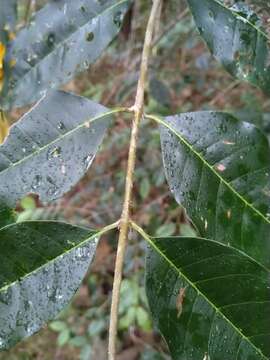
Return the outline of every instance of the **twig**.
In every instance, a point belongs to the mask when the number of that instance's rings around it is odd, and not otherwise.
[[[130,215],[130,206],[132,199],[132,193],[134,178],[134,172],[136,159],[137,141],[139,128],[144,108],[144,97],[148,68],[148,64],[152,46],[152,41],[155,24],[156,15],[159,8],[160,0],[154,0],[152,7],[151,12],[147,26],[142,57],[140,73],[135,103],[132,109],[135,115],[132,128],[130,143],[126,178],[125,195],[122,214],[120,224],[120,231],[117,252],[112,296],[111,313],[109,333],[109,341],[108,354],[109,360],[115,360],[116,356],[116,347],[118,318],[118,313],[123,266],[128,234]]]
[[[174,21],[167,26],[163,32],[155,37],[152,46],[154,52],[156,50],[155,49],[158,44],[166,34],[172,30],[175,25],[186,17],[189,13],[189,9],[187,8],[180,13]],[[106,104],[105,105],[109,103],[122,86],[126,73],[118,76],[117,79],[114,79],[114,85],[112,89],[108,95],[106,95],[102,102],[102,103]],[[131,61],[130,57],[131,49],[129,49],[127,57],[127,61],[125,65],[127,67],[126,71],[129,73],[133,72],[136,67],[138,63],[138,61],[137,57]],[[132,37],[130,41],[134,48],[135,44],[135,39]],[[133,22],[137,21],[136,15],[137,16],[138,16],[137,11],[138,10],[136,10],[133,16],[135,21]],[[136,30],[135,25],[133,25],[132,28],[132,33]],[[155,27],[155,31],[156,33],[156,29]],[[139,3],[138,1],[137,4]]]
[[[182,12],[181,12],[173,22],[169,24],[159,36],[158,35],[154,41],[153,46],[153,47],[157,47],[156,46],[161,40],[164,36],[165,36],[175,27],[177,23],[184,19],[189,13],[189,8],[187,8]]]
[[[133,4],[133,8],[132,15],[130,35],[129,44],[128,54],[126,58],[125,67],[126,67],[130,64],[132,59],[131,55],[136,45],[137,32],[138,26],[138,18],[140,14],[140,0],[134,0]]]
[[[220,99],[226,95],[232,90],[240,84],[242,82],[239,80],[237,80],[233,82],[220,93],[210,101],[209,105],[212,106],[214,106]]]
[[[266,109],[268,108],[270,104],[270,100],[268,100],[264,102],[262,106],[263,111],[264,110],[268,110]]]

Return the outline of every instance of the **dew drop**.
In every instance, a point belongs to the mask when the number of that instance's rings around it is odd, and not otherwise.
[[[94,37],[94,33],[92,32],[88,32],[90,33],[87,33],[86,37],[86,41],[90,42],[93,41]]]
[[[64,130],[65,128],[65,127],[64,123],[60,121],[59,123],[58,121],[57,128],[60,130]]]
[[[53,148],[51,151],[50,149],[47,155],[48,160],[52,160],[51,159],[60,157],[61,153],[61,149],[60,147],[57,147]]]
[[[48,46],[50,46],[50,47],[54,45],[55,41],[55,35],[52,33],[51,32],[48,36],[47,41]]]
[[[115,13],[113,21],[116,26],[119,27],[121,26],[123,19],[123,13],[120,11],[119,11]]]
[[[33,180],[32,185],[32,187],[34,190],[38,188],[41,184],[42,177],[40,175],[36,175]]]

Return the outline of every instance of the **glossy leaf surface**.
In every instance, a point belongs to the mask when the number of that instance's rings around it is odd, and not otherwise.
[[[256,14],[252,11],[242,2],[237,3],[230,7],[218,0],[187,0],[200,33],[213,54],[233,76],[251,83],[261,88],[266,93],[270,94],[270,66],[269,39],[264,29],[260,26],[260,22]]]
[[[270,173],[269,166],[270,160],[268,142],[264,135],[252,124],[240,121],[227,113],[207,112],[198,112],[196,113],[188,113],[170,117],[163,121],[167,126],[161,126],[161,137],[164,166],[170,188],[177,202],[185,207],[191,219],[198,229],[201,236],[221,242],[243,250],[248,254],[267,266],[270,266],[270,259],[269,255],[270,245],[269,237],[270,225]]]
[[[5,206],[3,205],[4,204],[0,205],[0,228],[1,228],[5,226],[15,222],[16,220],[16,214],[14,210]]]
[[[98,58],[119,31],[123,17],[127,9],[130,0],[109,0],[105,1],[87,0],[60,0],[51,2],[38,12],[28,28],[22,30],[11,44],[6,59],[8,65],[11,61],[14,65],[10,76],[6,78],[7,83],[3,92],[3,107],[21,106],[32,103],[42,97],[47,88],[56,88],[73,78],[75,74],[85,69]]]
[[[101,117],[107,109],[102,106],[86,99],[70,94],[58,91],[52,91],[13,126],[10,129],[9,135],[4,143],[0,148],[0,202],[6,206],[13,207],[18,200],[28,193],[38,193],[42,201],[47,202],[61,196],[71,188],[85,173],[91,164],[102,141],[109,122],[108,115]],[[91,123],[95,118],[95,122]]]
[[[0,245],[1,249],[0,256],[0,349],[6,349],[15,344],[22,339],[31,335],[39,330],[48,320],[52,319],[67,305],[78,288],[87,270],[95,251],[97,242],[97,234],[92,231],[72,226],[64,223],[50,222],[26,222],[5,227],[0,230]]]
[[[206,239],[194,238],[171,237],[165,238],[150,239],[151,247],[148,252],[147,261],[146,289],[150,307],[154,320],[167,342],[174,360],[196,360],[200,359],[229,360],[269,360],[270,353],[269,336],[270,300],[269,271],[263,266],[239,250]]]

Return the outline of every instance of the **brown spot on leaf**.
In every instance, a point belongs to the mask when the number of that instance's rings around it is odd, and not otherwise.
[[[186,287],[182,288],[180,288],[179,293],[176,300],[177,317],[178,318],[180,318],[181,314],[182,314],[183,306],[184,299],[186,291]]]
[[[219,164],[215,167],[221,172],[225,171],[226,167],[222,164]]]

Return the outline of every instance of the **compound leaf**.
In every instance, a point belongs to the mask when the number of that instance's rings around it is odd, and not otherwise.
[[[47,202],[62,196],[66,192],[83,176],[91,164],[97,152],[109,124],[109,116],[104,107],[84,98],[60,91],[52,91],[15,124],[10,129],[9,135],[0,147],[0,203],[12,208],[18,200],[28,193],[34,193],[39,194],[41,200]]]
[[[0,229],[0,245],[1,249],[0,256],[0,349],[6,349],[14,345],[22,339],[31,335],[39,330],[47,321],[52,319],[67,305],[78,288],[87,270],[95,251],[99,234],[90,230],[76,227],[64,223],[50,222],[26,222],[18,224],[13,224]]]
[[[18,33],[16,39],[10,44],[5,63],[7,68],[12,64],[12,69],[7,72],[6,81],[4,85],[2,107],[21,106],[34,102],[44,95],[44,91],[49,88],[56,88],[72,79],[76,73],[88,68],[101,54],[119,31],[123,17],[128,7],[130,0],[109,0],[105,1],[87,0],[61,0],[51,2],[38,12],[29,26]]]
[[[270,226],[270,171],[269,166],[270,160],[269,147],[266,137],[252,124],[240,121],[228,114],[217,112],[197,112],[173,116],[159,121],[165,126],[161,126],[161,141],[165,171],[170,188],[176,200],[187,209],[188,214],[198,230],[201,236],[222,242],[242,250],[268,267],[270,264],[269,252],[270,248],[269,236]]]
[[[154,320],[167,342],[174,360],[204,360],[208,359],[221,360],[268,360],[270,355],[269,335],[270,302],[269,271],[265,267],[241,251],[207,239],[193,238],[170,237],[164,238],[148,239],[151,245],[147,258],[146,289],[150,307]]]
[[[248,6],[242,2],[237,3],[229,8],[226,4],[219,0],[187,0],[200,33],[213,54],[223,65],[229,73],[238,78],[249,82],[259,87],[265,92],[270,94],[270,89],[269,38],[266,32],[260,25],[260,22],[256,14],[250,10]]]

